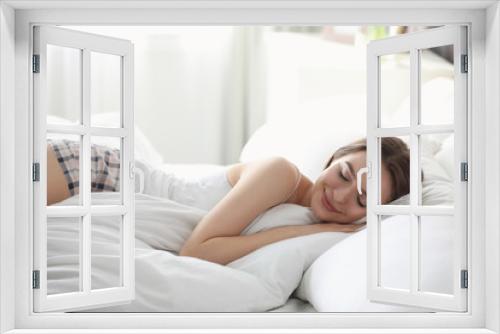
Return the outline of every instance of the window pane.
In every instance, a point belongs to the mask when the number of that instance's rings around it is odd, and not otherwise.
[[[448,134],[436,135],[421,135],[419,142],[421,158],[421,168],[422,178],[420,182],[421,190],[421,194],[420,205],[427,205],[454,206],[454,134]]]
[[[91,218],[91,234],[92,238],[91,253],[91,289],[98,289],[123,286],[121,270],[122,256],[122,216],[97,216],[93,215]]]
[[[49,295],[62,293],[82,291],[80,281],[80,274],[81,244],[80,239],[81,237],[82,217],[47,217],[47,290]]]
[[[421,124],[429,125],[444,124],[453,124],[454,116],[454,76],[453,45],[449,45],[440,47],[420,50],[420,75],[421,81],[420,94]]]
[[[81,176],[80,171],[80,150],[82,139],[80,135],[61,134],[49,133],[47,136],[47,205],[80,205],[82,204],[79,192],[79,181]]]
[[[410,166],[409,162],[410,156],[409,146],[410,136],[399,136],[393,137],[379,138],[379,155],[380,159],[379,164],[380,177],[378,178],[379,200],[379,204],[384,205],[410,205],[410,191],[414,191],[410,187]],[[385,156],[384,152],[394,152],[389,156]],[[391,166],[386,165],[388,160],[392,161]],[[406,149],[407,153],[403,153]]]
[[[99,137],[95,136],[91,138],[91,179],[92,205],[103,204],[122,204],[120,188],[121,190],[121,138],[115,137]],[[96,193],[104,193],[97,197]]]
[[[91,52],[91,126],[108,127],[121,127],[121,95],[122,91],[121,76],[121,57],[119,56],[100,53],[95,52]]]
[[[407,215],[399,215],[395,216],[379,216],[380,230],[380,286],[383,287],[410,290],[410,217]]]
[[[409,102],[410,90],[410,52],[379,56],[380,68],[380,127],[384,128],[397,127],[406,127],[410,126],[410,106]]]
[[[47,44],[47,65],[46,77],[47,83],[47,124],[77,124],[81,122],[82,99],[82,53],[81,49],[77,49]]]
[[[420,272],[420,291],[441,293],[448,294],[453,294],[453,239],[454,233],[453,216],[420,216],[420,263],[421,267]]]

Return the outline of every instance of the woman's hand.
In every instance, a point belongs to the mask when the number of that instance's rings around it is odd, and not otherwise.
[[[325,223],[321,223],[313,224],[314,225],[322,232],[340,232],[349,233],[358,231],[362,229],[366,226],[366,223],[360,223],[356,224],[352,223],[345,224],[347,223],[326,222]]]

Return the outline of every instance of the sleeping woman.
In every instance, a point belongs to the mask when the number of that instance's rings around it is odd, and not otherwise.
[[[284,158],[276,157],[231,165],[224,169],[225,179],[230,185],[230,190],[215,203],[194,229],[183,245],[179,255],[194,257],[225,265],[266,245],[285,239],[323,232],[354,232],[365,226],[356,222],[366,217],[366,177],[357,177],[366,164],[366,140],[362,139],[340,148],[331,156],[319,177],[313,182],[301,173],[296,166]],[[382,163],[381,178],[381,203],[387,203],[409,193],[409,149],[403,141],[393,136],[381,140]],[[243,230],[262,213],[273,207],[283,203],[295,204],[310,208],[319,223],[295,226],[282,226],[248,235],[240,235]],[[48,205],[60,201],[76,193],[79,181],[71,178],[71,168],[61,152],[61,145],[71,152],[70,143],[63,144],[55,142],[48,145]],[[119,183],[113,175],[113,163],[119,161],[119,152],[92,147],[92,191],[103,191],[116,189]],[[200,195],[210,197],[210,193]]]

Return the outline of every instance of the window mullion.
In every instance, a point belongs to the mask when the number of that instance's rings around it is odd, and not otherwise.
[[[373,209],[372,208],[372,213],[376,215],[405,215],[414,214],[418,216],[424,215],[437,216],[449,216],[454,214],[455,208],[451,206],[438,206],[440,205],[432,206],[419,206],[412,210],[411,206],[407,205],[375,205]]]
[[[384,137],[389,137],[406,136],[412,133],[419,135],[426,134],[437,134],[452,133],[456,130],[454,125],[417,125],[414,127],[406,127],[384,128],[379,128],[374,130],[375,136],[383,138]]]
[[[91,158],[90,135],[89,129],[90,125],[90,51],[87,49],[83,49],[82,74],[82,120],[85,131],[83,135],[83,145],[81,145],[81,177],[80,190],[85,212],[82,222],[82,240],[81,244],[83,248],[81,253],[82,259],[81,277],[83,278],[83,289],[84,293],[90,293],[91,287],[91,219],[90,211],[91,195],[90,191],[91,179]]]
[[[419,139],[416,132],[419,122],[419,107],[420,98],[419,87],[420,85],[418,49],[412,48],[410,51],[410,137],[410,204],[411,208],[410,223],[410,292],[414,295],[418,290],[419,266],[419,219],[415,212],[420,203],[420,190],[418,174],[420,169]]]

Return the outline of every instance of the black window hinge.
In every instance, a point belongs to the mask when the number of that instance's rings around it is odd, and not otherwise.
[[[466,289],[468,288],[468,271],[466,270],[461,270],[461,288]]]
[[[466,162],[462,162],[461,165],[461,181],[468,181],[468,163]]]
[[[464,73],[468,73],[468,55],[462,55],[461,58],[461,72]]]
[[[32,179],[35,183],[36,182],[40,181],[40,164],[38,163],[33,163],[32,172]]]
[[[40,271],[38,270],[33,270],[32,275],[32,288],[35,289],[39,289],[40,287]]]
[[[38,55],[33,55],[32,60],[32,69],[33,73],[39,73],[40,69],[40,56]]]

